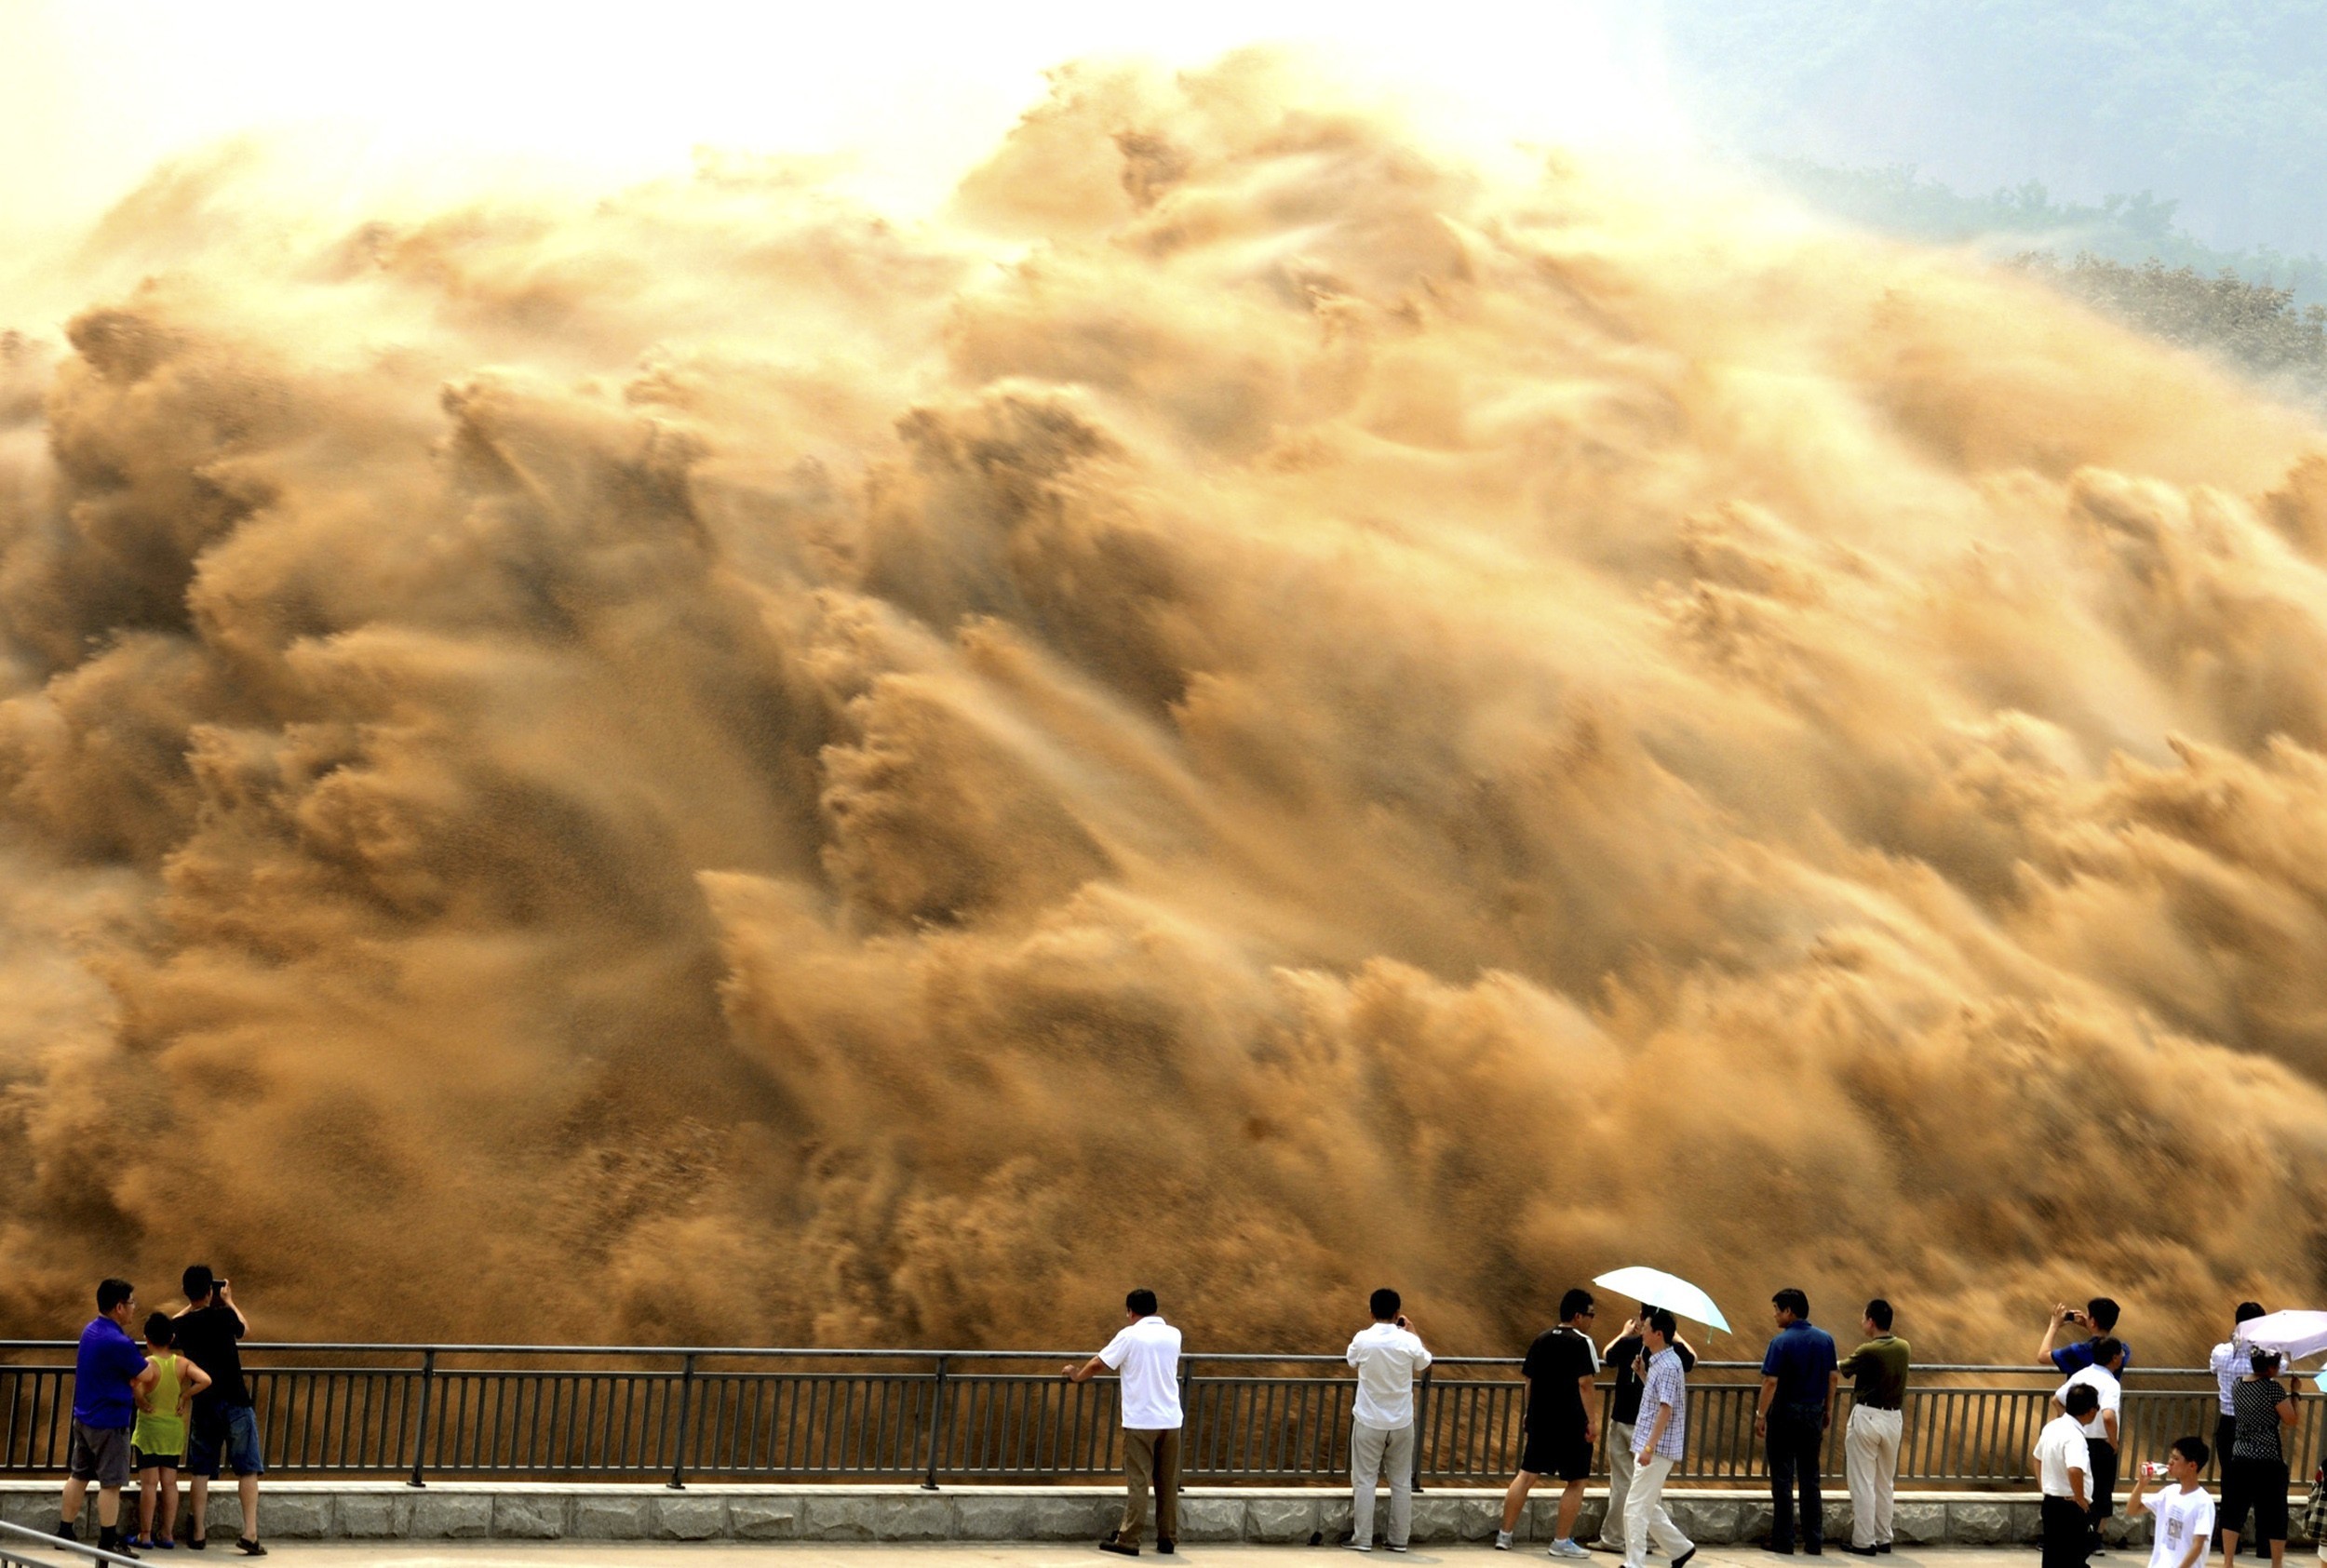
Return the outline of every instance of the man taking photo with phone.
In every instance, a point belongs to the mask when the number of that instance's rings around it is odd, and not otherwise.
[[[248,1333],[248,1321],[234,1300],[230,1281],[216,1278],[208,1265],[194,1265],[184,1272],[182,1285],[189,1305],[175,1317],[178,1351],[210,1375],[210,1385],[194,1400],[187,1436],[186,1468],[190,1476],[191,1548],[205,1549],[209,1483],[226,1467],[235,1472],[242,1515],[236,1548],[249,1557],[267,1555],[258,1537],[258,1481],[264,1470],[252,1400],[239,1360],[239,1345]]]

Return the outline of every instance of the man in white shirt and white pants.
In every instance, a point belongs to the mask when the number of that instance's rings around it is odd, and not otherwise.
[[[1353,1486],[1352,1548],[1371,1551],[1377,1490],[1383,1469],[1387,1467],[1392,1497],[1387,1543],[1391,1551],[1406,1552],[1409,1542],[1415,1444],[1413,1387],[1415,1374],[1431,1363],[1432,1356],[1402,1313],[1400,1293],[1391,1289],[1373,1291],[1368,1306],[1374,1321],[1352,1339],[1345,1359],[1358,1373],[1352,1424],[1351,1466]]]
[[[1119,1372],[1127,1501],[1123,1521],[1114,1534],[1098,1542],[1100,1549],[1136,1557],[1145,1529],[1150,1483],[1156,1494],[1157,1551],[1166,1555],[1176,1551],[1179,1441],[1183,1419],[1177,1375],[1182,1334],[1161,1317],[1155,1293],[1143,1287],[1126,1294],[1126,1324],[1102,1351],[1083,1365],[1068,1364],[1063,1374],[1075,1383],[1085,1382],[1106,1368]]]

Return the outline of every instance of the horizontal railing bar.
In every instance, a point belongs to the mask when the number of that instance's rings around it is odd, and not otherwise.
[[[622,1357],[705,1357],[908,1360],[975,1360],[1089,1359],[1091,1349],[891,1349],[749,1347],[472,1344],[245,1341],[242,1350],[269,1352]],[[1185,1351],[1183,1359],[1194,1363],[1268,1363],[1346,1365],[1343,1355],[1317,1353]],[[2018,1363],[1929,1363],[1915,1366],[1917,1374],[2060,1375],[2042,1367]],[[1433,1366],[1517,1367],[1520,1357],[1435,1357]],[[75,1339],[0,1340],[0,1351],[43,1349],[71,1351],[78,1347]],[[2127,1376],[2213,1377],[2211,1369],[2173,1367],[2127,1369]],[[1758,1371],[1760,1361],[1699,1360],[1700,1371]]]

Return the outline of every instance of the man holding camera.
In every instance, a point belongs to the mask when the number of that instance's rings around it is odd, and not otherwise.
[[[2040,1367],[2049,1367],[2067,1377],[2094,1363],[2094,1350],[2104,1337],[2114,1337],[2119,1315],[2119,1306],[2110,1297],[2093,1297],[2082,1312],[2065,1304],[2056,1304],[2037,1357]],[[2126,1351],[2125,1363],[2130,1366],[2130,1347],[2119,1338],[2119,1345]],[[2069,1343],[2055,1345],[2065,1336]]]
[[[216,1278],[208,1265],[194,1265],[183,1273],[182,1288],[190,1305],[175,1317],[177,1349],[210,1375],[210,1385],[193,1401],[185,1465],[190,1477],[191,1548],[205,1549],[209,1483],[227,1467],[236,1475],[242,1514],[236,1548],[249,1557],[267,1555],[258,1537],[258,1481],[264,1470],[252,1400],[239,1360],[239,1344],[248,1333],[248,1322],[234,1301],[230,1281]]]

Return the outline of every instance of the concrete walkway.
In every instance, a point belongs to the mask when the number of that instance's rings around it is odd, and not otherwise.
[[[942,1562],[956,1568],[1108,1568],[1126,1561],[1091,1546],[950,1543],[899,1545],[804,1543],[766,1545],[711,1542],[681,1544],[559,1541],[537,1543],[490,1542],[402,1545],[285,1542],[273,1545],[273,1555],[319,1568],[542,1568],[556,1562],[596,1568],[703,1568],[706,1558],[726,1568],[932,1568]],[[1294,1558],[1315,1568],[1337,1568],[1357,1557],[1342,1548],[1190,1544],[1168,1559],[1146,1550],[1139,1561],[1158,1568],[1183,1561],[1194,1568],[1295,1568]],[[1543,1568],[1550,1561],[1540,1547],[1500,1555],[1483,1545],[1416,1548],[1402,1556],[1377,1549],[1364,1560],[1379,1567],[1459,1563],[1484,1568]],[[1877,1562],[1903,1568],[2030,1568],[2036,1555],[2032,1547],[1904,1548]],[[1706,1546],[1690,1568],[1775,1568],[1777,1559],[1754,1548]],[[2146,1553],[2128,1550],[2101,1558],[2094,1568],[2144,1568]],[[192,1561],[202,1568],[245,1561],[215,1548]],[[1864,1561],[1830,1548],[1819,1561],[1837,1567]],[[148,1555],[178,1568],[193,1568],[182,1552]],[[1604,1568],[1619,1568],[1620,1558],[1595,1553],[1593,1561]],[[2288,1558],[2293,1568],[2311,1568],[2308,1551]],[[1809,1560],[1796,1557],[1795,1568],[1808,1568]],[[1651,1558],[1651,1568],[1662,1568],[1663,1559]]]

